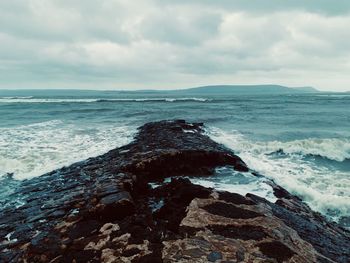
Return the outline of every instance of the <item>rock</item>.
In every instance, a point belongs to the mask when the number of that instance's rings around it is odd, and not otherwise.
[[[260,243],[259,246],[260,251],[265,255],[276,260],[277,262],[281,263],[288,260],[293,257],[296,253],[287,246],[280,242],[274,241],[270,242]]]
[[[0,209],[0,262],[210,262],[350,262],[350,233],[338,225],[327,221],[323,216],[314,212],[298,198],[279,186],[270,182],[278,202],[273,203],[252,194],[242,196],[236,193],[222,192],[192,184],[188,177],[213,175],[217,167],[228,166],[240,171],[249,171],[258,176],[262,176],[250,170],[240,158],[224,146],[216,143],[203,133],[203,123],[189,123],[183,120],[151,122],[141,127],[133,142],[103,155],[74,164],[30,180],[16,183],[16,188],[5,201],[6,206]],[[156,183],[160,185],[152,190],[149,183]],[[164,179],[172,177],[169,183],[162,183]]]
[[[192,238],[188,237],[175,241],[181,244],[178,251],[172,248],[171,254],[166,255],[173,259],[173,254],[182,255],[178,257],[185,262],[192,262],[184,260],[182,248],[195,241],[200,237],[208,242],[207,246],[203,248],[197,246],[203,251],[203,256],[208,257],[213,250],[220,252],[224,260],[229,261],[237,261],[250,262],[254,260],[257,262],[263,262],[268,258],[277,260],[278,263],[281,258],[286,262],[316,262],[318,254],[311,244],[301,239],[297,232],[285,225],[283,221],[272,214],[269,207],[261,204],[252,205],[238,204],[240,205],[229,204],[224,201],[212,197],[206,199],[200,198],[194,199],[189,206],[186,217],[182,221],[180,227],[185,233],[188,228],[197,229],[197,232],[191,231]],[[275,253],[271,253],[278,247],[285,248],[280,250],[281,254]],[[222,213],[217,213],[217,211],[226,211]]]
[[[122,191],[110,194],[102,198],[97,206],[97,210],[95,213],[101,221],[105,221],[107,222],[116,220],[121,219],[134,213],[135,207],[131,196],[129,192],[125,191]]]
[[[191,201],[195,198],[206,198],[210,195],[211,191],[201,186],[194,185],[187,179],[180,179],[175,180],[173,179],[170,184],[167,184],[156,189],[153,194],[159,199],[162,199],[164,204],[160,209],[154,212],[154,216],[157,221],[158,227],[164,227],[164,232],[171,229],[171,233],[178,233],[181,220],[185,217],[187,208]]]
[[[211,252],[207,257],[208,261],[213,262],[215,262],[222,259],[222,255],[221,252],[213,251],[215,252]]]

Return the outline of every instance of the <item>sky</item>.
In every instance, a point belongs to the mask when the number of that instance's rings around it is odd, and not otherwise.
[[[0,89],[46,88],[119,89],[168,89],[220,84],[277,84],[289,86],[311,86],[320,90],[333,91],[350,91],[350,0],[217,0],[144,0],[140,1],[120,0],[2,0],[0,4]]]

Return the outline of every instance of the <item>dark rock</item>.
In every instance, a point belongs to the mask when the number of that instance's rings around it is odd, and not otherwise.
[[[125,250],[122,254],[122,256],[128,257],[132,256],[141,252],[141,250],[137,248],[130,248],[132,249]]]
[[[263,228],[258,226],[242,225],[243,226],[225,225],[213,225],[215,226],[210,226],[209,229],[215,234],[230,238],[245,240],[263,240],[261,239],[268,237],[267,233],[265,233]]]
[[[297,197],[272,182],[270,183],[278,200],[274,205],[263,198],[250,194],[243,196],[234,193],[220,192],[191,183],[188,177],[213,175],[216,168],[227,165],[239,171],[250,171],[245,163],[229,149],[213,141],[203,133],[203,123],[189,123],[183,120],[151,122],[142,126],[132,143],[104,154],[23,182],[16,181],[16,187],[0,212],[0,262],[179,262],[250,262],[266,260],[273,262],[350,262],[350,237],[349,232],[314,212]],[[152,182],[160,182],[168,177],[177,177],[153,189],[148,185]]]
[[[322,255],[337,262],[347,262],[350,258],[350,236],[349,231],[338,226],[337,224],[329,222],[323,217],[309,209],[307,214],[305,214],[305,210],[299,210],[294,207],[281,206],[276,204],[270,204],[270,205],[275,216],[283,220],[286,225],[294,229],[303,239],[312,244],[315,249]]]
[[[75,224],[69,229],[69,233],[68,234],[71,239],[77,239],[83,237],[88,237],[98,232],[100,228],[102,225],[99,221],[93,220],[89,220],[87,221],[81,221]]]
[[[207,257],[207,259],[211,262],[216,262],[217,260],[221,260],[222,258],[222,254],[219,252],[213,251],[215,252],[211,252]]]
[[[219,199],[222,200],[223,200],[229,203],[237,204],[252,205],[256,204],[255,202],[240,195],[235,193],[221,192],[219,194]]]
[[[178,231],[181,220],[185,217],[186,213],[186,209],[190,202],[195,198],[206,198],[211,194],[210,190],[198,185],[194,185],[187,179],[180,179],[172,179],[171,183],[157,188],[154,192],[155,195],[164,199],[164,204],[159,210],[154,212],[154,217],[159,221],[158,224],[165,224],[166,228],[172,231],[177,233]]]
[[[291,258],[295,253],[289,248],[285,245],[280,242],[273,241],[275,242],[267,242],[261,243],[260,242],[259,247],[263,254],[264,254],[271,258],[276,259],[278,263],[281,263]]]
[[[133,201],[131,196],[129,192],[123,191],[121,192],[120,192],[108,195],[102,198],[100,201],[101,206],[98,208],[96,213],[100,219],[100,220],[104,221],[108,221],[119,220],[129,215],[133,214],[135,209]]]
[[[221,216],[230,218],[245,219],[253,218],[258,217],[263,215],[247,209],[243,209],[238,207],[237,206],[225,203],[217,202],[219,203],[216,203],[210,204],[202,208],[204,209],[210,213],[213,214]]]

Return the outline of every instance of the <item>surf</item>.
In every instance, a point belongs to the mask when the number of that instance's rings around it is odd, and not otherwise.
[[[238,154],[249,167],[284,187],[289,191],[303,199],[311,208],[324,214],[332,220],[337,221],[344,220],[349,217],[350,213],[350,180],[349,176],[350,166],[346,170],[332,169],[325,165],[320,165],[310,160],[305,159],[305,155],[314,154],[321,155],[337,162],[346,162],[348,157],[349,143],[348,139],[319,139],[297,140],[288,142],[270,141],[251,141],[238,131],[226,131],[215,127],[207,128],[207,133],[213,140],[223,144]],[[280,156],[271,153],[282,152],[287,154]]]
[[[132,102],[136,102],[134,103],[141,102],[209,102],[213,99],[192,97],[175,98],[171,97],[167,98],[168,97],[162,98],[36,98],[31,96],[29,97],[0,97],[0,103],[58,103],[99,103]]]

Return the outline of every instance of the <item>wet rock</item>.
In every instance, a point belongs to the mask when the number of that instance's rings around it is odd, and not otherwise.
[[[220,202],[216,203],[212,203],[202,208],[210,213],[229,218],[236,218],[243,219],[254,218],[262,215],[253,211],[247,209],[243,209],[231,204],[224,203]]]
[[[222,255],[221,252],[219,252],[213,251],[215,252],[211,252],[207,257],[208,261],[213,262],[215,262],[222,259]]]
[[[227,202],[228,203],[239,204],[252,205],[256,204],[255,202],[246,198],[241,195],[235,193],[221,192],[219,194],[219,199]]]
[[[85,221],[81,221],[74,224],[69,230],[68,234],[69,238],[74,239],[78,239],[82,237],[88,237],[98,232],[99,228],[101,227],[101,223],[99,221],[93,220],[89,220]]]
[[[103,155],[62,168],[33,179],[16,183],[16,189],[11,194],[11,200],[6,200],[6,206],[0,209],[0,262],[193,262],[350,262],[350,237],[349,232],[314,212],[298,198],[271,181],[277,201],[273,204],[263,198],[250,194],[243,196],[236,193],[222,192],[192,184],[187,177],[212,175],[217,167],[228,166],[240,171],[249,171],[247,165],[229,149],[213,141],[203,133],[203,123],[189,123],[183,120],[151,122],[141,127],[133,142]],[[161,183],[164,179],[172,177],[169,183]],[[160,184],[152,190],[150,183]]]
[[[123,191],[104,196],[100,201],[97,209],[96,214],[100,220],[108,222],[109,221],[119,220],[129,215],[133,214],[135,209],[133,201],[131,196],[129,192]]]
[[[205,249],[202,245],[198,246],[207,257],[213,250],[222,253],[223,261],[244,262],[266,262],[263,260],[270,259],[272,263],[276,258],[272,257],[265,249],[260,250],[260,245],[264,243],[275,242],[289,248],[292,254],[286,262],[316,262],[317,258],[317,253],[311,244],[302,239],[295,231],[284,224],[283,221],[276,217],[271,212],[271,208],[263,204],[256,203],[255,205],[249,204],[250,205],[241,204],[235,205],[231,203],[227,203],[219,199],[220,193],[213,192],[209,198],[196,198],[189,204],[187,214],[180,224],[180,229],[185,233],[185,237],[171,244],[179,249],[172,248],[169,262],[177,262],[173,260],[175,255],[185,262],[191,262],[190,260],[186,261],[182,250],[186,250],[187,245],[193,247],[193,242],[197,242],[199,236],[209,242]],[[243,215],[248,207],[250,212],[255,212],[258,216],[254,216],[246,218],[235,216],[241,212]],[[226,212],[222,212],[217,207],[226,208]],[[222,216],[230,214],[231,208],[234,216]],[[193,229],[189,232],[186,232],[188,228]],[[238,198],[234,194],[231,198]],[[217,208],[212,210],[207,207]],[[230,252],[231,253],[227,253],[228,246]],[[227,196],[231,193],[225,193]]]
[[[210,190],[198,185],[194,185],[187,179],[172,179],[171,183],[160,187],[153,191],[158,198],[162,198],[163,206],[158,210],[154,212],[154,218],[158,220],[158,225],[162,226],[166,229],[169,229],[177,234],[181,220],[185,217],[187,208],[190,202],[195,198],[205,198],[209,196],[211,192]]]
[[[268,256],[268,257],[276,259],[277,262],[280,263],[284,262],[291,258],[295,253],[288,247],[282,243],[280,242],[272,241],[274,242],[267,242],[261,243],[260,242],[259,247],[262,253]]]
[[[268,236],[265,232],[263,228],[258,226],[244,225],[240,226],[230,225],[214,225],[209,227],[210,230],[215,234],[230,238],[245,240],[261,240],[267,237]]]

